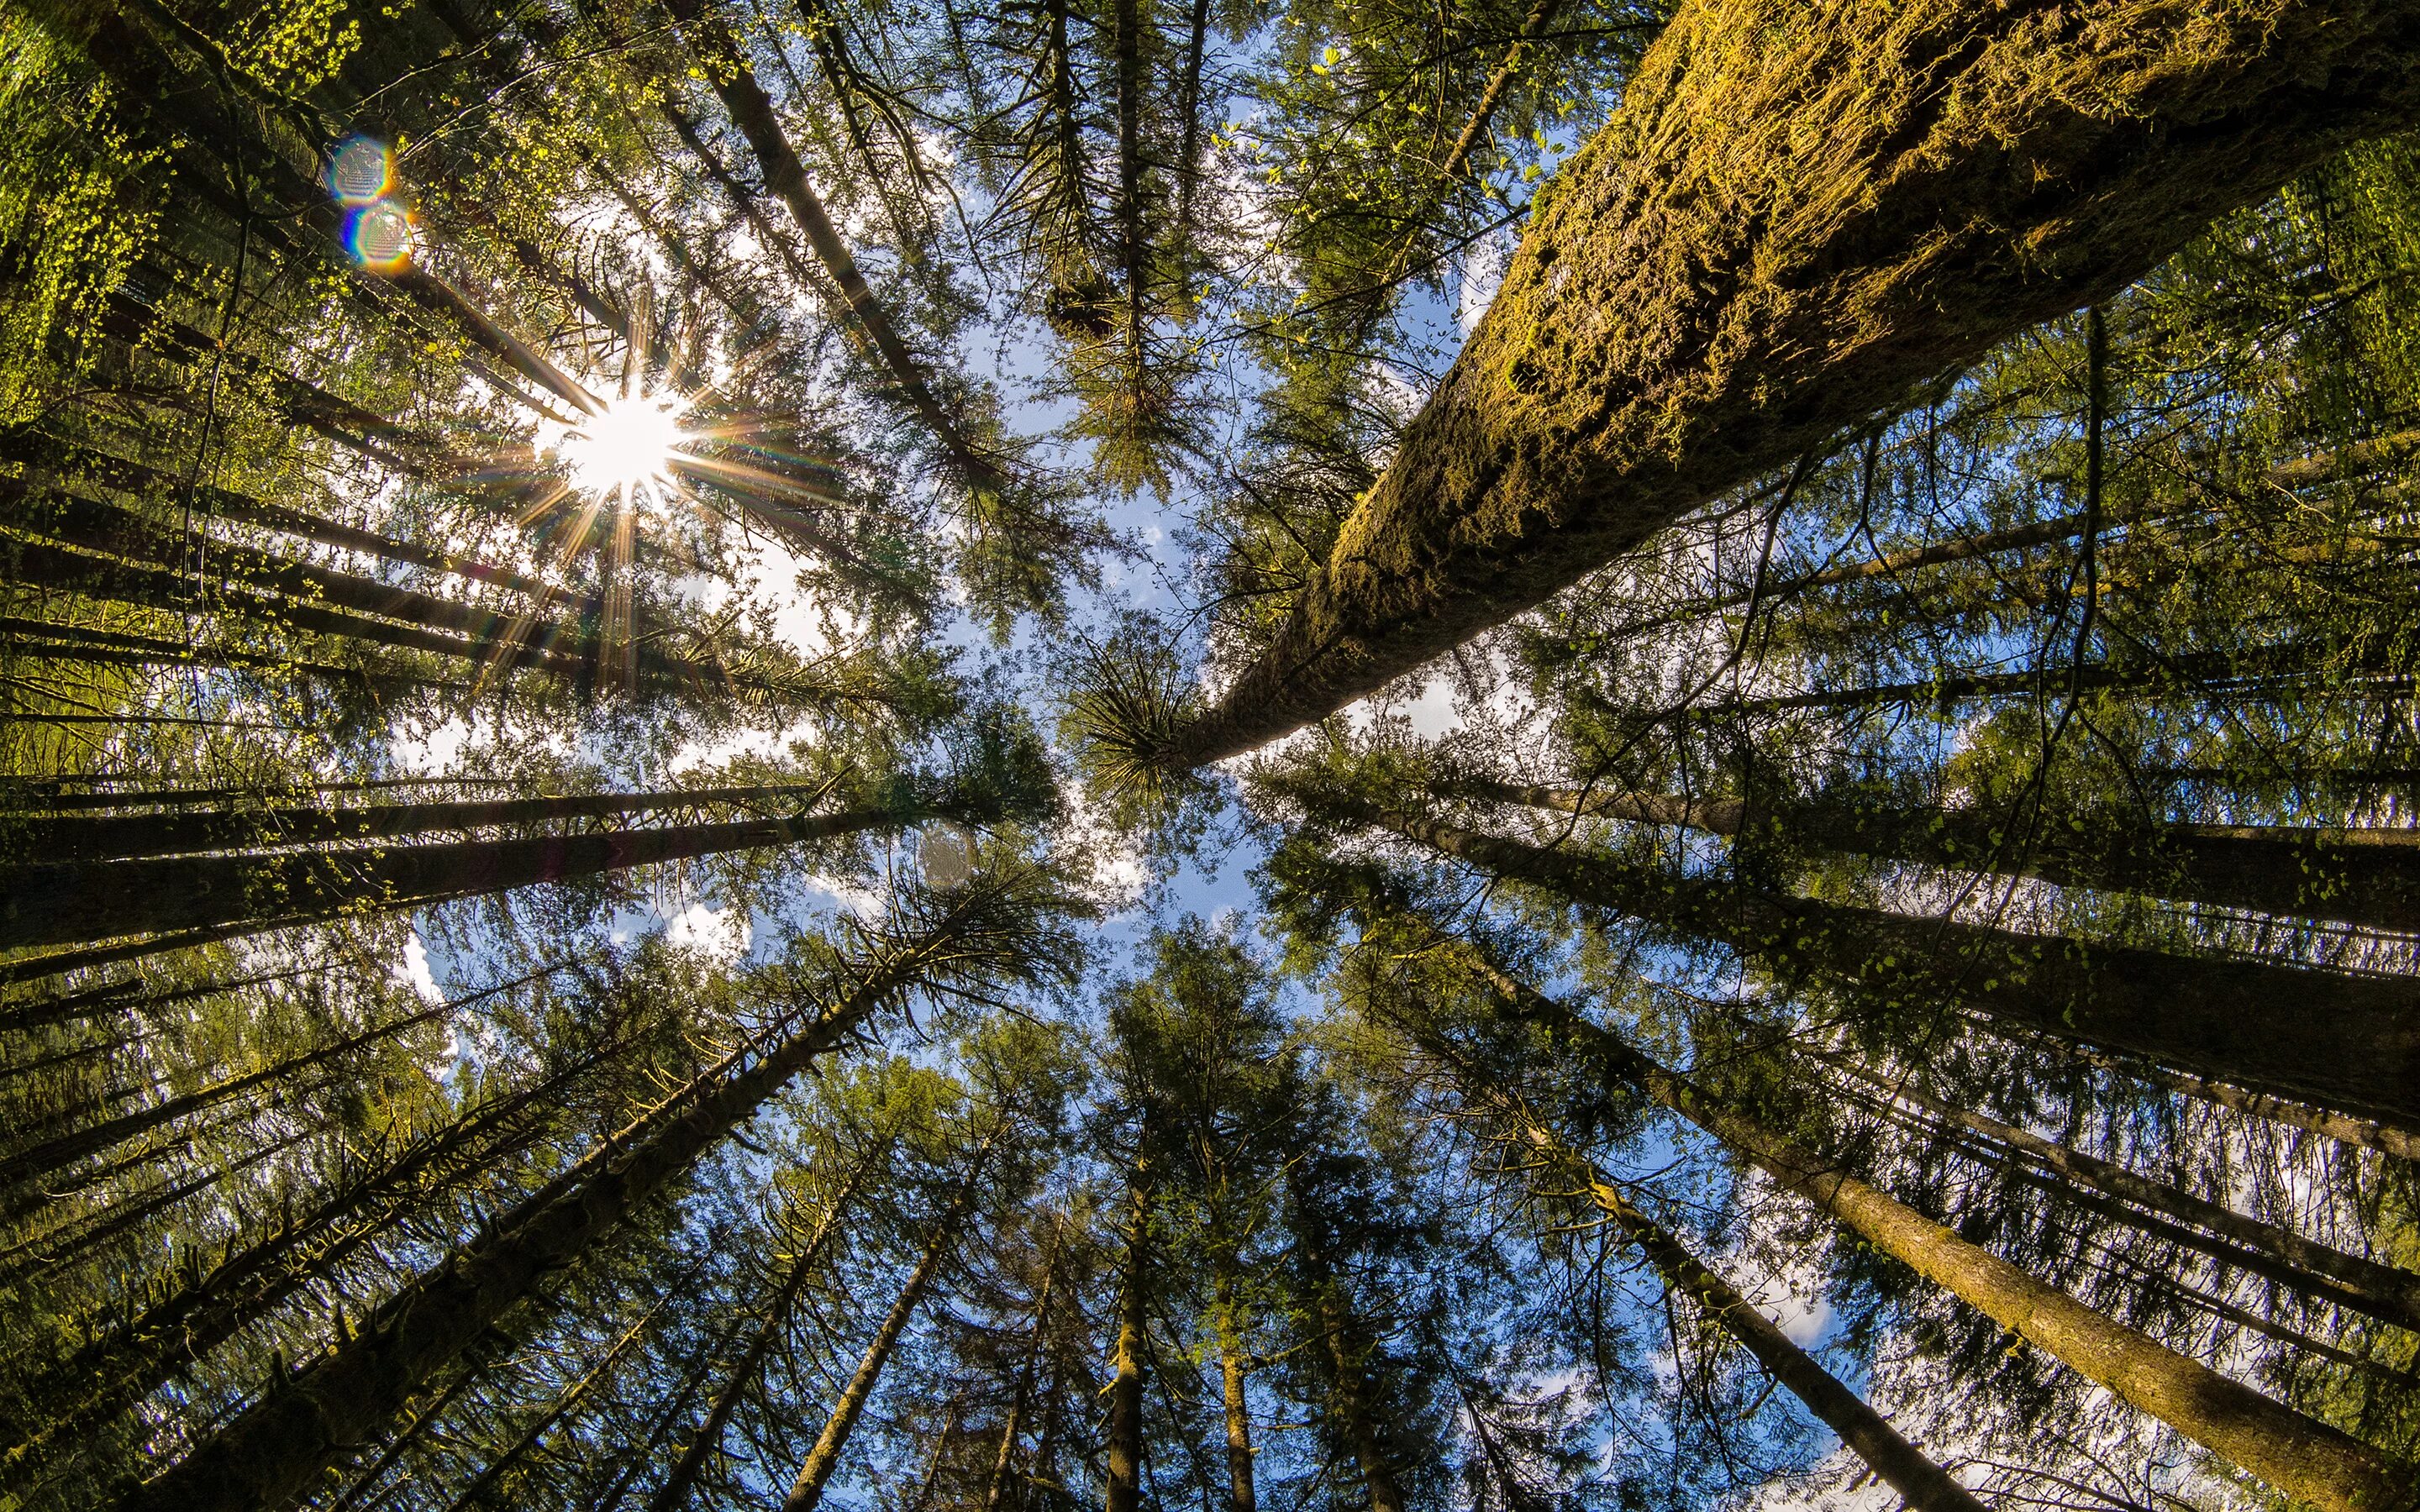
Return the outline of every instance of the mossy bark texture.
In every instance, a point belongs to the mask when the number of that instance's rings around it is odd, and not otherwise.
[[[1574,158],[1537,212],[1496,301],[1269,646],[1162,754],[1185,767],[1246,751],[1318,718],[1555,593],[1690,509],[1792,459],[2031,325],[2115,294],[2211,224],[2354,140],[2406,126],[2420,91],[2420,7],[2381,0],[1691,0],[1642,61],[1613,120]]]

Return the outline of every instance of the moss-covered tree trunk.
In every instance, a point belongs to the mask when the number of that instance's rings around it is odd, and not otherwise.
[[[1156,1174],[1149,1154],[1150,1131],[1147,1123],[1138,1134],[1138,1151],[1129,1173],[1128,1209],[1118,1295],[1117,1325],[1111,1358],[1112,1379],[1108,1388],[1106,1512],[1139,1512],[1141,1504],[1142,1423],[1149,1293],[1152,1273],[1151,1233]]]
[[[1689,0],[1637,68],[1613,120],[1575,157],[1543,200],[1495,301],[1272,641],[1206,713],[1165,737],[1160,758],[1184,767],[1242,752],[1322,717],[1563,588],[1681,515],[1795,457],[2027,327],[2116,293],[2212,223],[2357,138],[2404,128],[2420,91],[2420,15],[2401,5],[2304,0],[2098,0],[2053,7],[1984,0]]]

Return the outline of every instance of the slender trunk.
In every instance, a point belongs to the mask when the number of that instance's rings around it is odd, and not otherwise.
[[[1957,869],[2031,876],[2062,886],[2133,892],[2227,908],[2332,920],[2395,932],[2420,932],[2420,829],[2299,827],[2140,823],[2126,815],[2082,816],[2082,823],[2023,825],[2001,813],[1971,810],[1908,808],[1824,799],[1759,802],[1615,793],[1468,779],[1441,784],[1440,791],[1494,801],[1644,823],[1683,825],[1731,838],[1746,830],[1809,847]]]
[[[1019,1373],[1002,1427],[1000,1442],[985,1485],[982,1512],[1001,1512],[1016,1443],[1040,1366],[1047,1347],[1048,1313],[1054,1291],[1061,1231],[1054,1223],[1051,1244],[1045,1253],[1042,1281],[1032,1311],[1034,1337]]]
[[[499,1492],[520,1462],[542,1444],[549,1434],[605,1380],[680,1288],[676,1286],[629,1327],[594,1365],[558,1395],[545,1412],[528,1426],[503,1453],[492,1458],[452,1502],[448,1512],[471,1512],[474,1508],[495,1504]]]
[[[260,500],[216,486],[195,485],[190,490],[210,514],[323,545],[451,575],[534,595],[551,593],[547,584],[515,571],[350,525],[287,505]],[[0,435],[0,456],[38,466],[70,482],[85,476],[122,492],[173,498],[190,491],[185,482],[147,464],[25,432]]]
[[[1480,834],[1413,813],[1339,807],[1497,875],[1536,887],[1587,906],[1610,909],[1676,933],[1722,941],[1780,974],[1813,973],[1887,1004],[1961,1009],[2061,1039],[2126,1051],[2188,1071],[2355,1113],[2420,1125],[2420,1019],[2408,980],[2094,944],[1756,891],[1741,886]]]
[[[1561,170],[1488,311],[1269,646],[1206,712],[1163,740],[1161,759],[1185,768],[1242,752],[1311,722],[1558,592],[1686,512],[1810,452],[1938,373],[1970,363],[2002,340],[2125,286],[2225,214],[2361,138],[2403,126],[2420,85],[2420,26],[2398,8],[2347,14],[2322,0],[2272,0],[2257,18],[2187,30],[2156,5],[2104,3],[2090,21],[1988,0],[1951,0],[1818,11],[1786,0],[1690,0],[1633,71],[1615,118]]]
[[[895,1347],[956,1244],[972,1207],[999,1130],[984,1140],[948,1211],[939,1220],[911,1273],[829,1415],[826,1424],[785,1496],[782,1512],[814,1512]]]
[[[1214,1305],[1220,1368],[1227,1465],[1230,1478],[1229,1512],[1256,1512],[1257,1503],[1253,1452],[1246,1390],[1247,1358],[1234,1292],[1234,1258],[1232,1252],[1222,1252],[1216,1261]]]
[[[197,1112],[227,1103],[258,1087],[279,1083],[305,1070],[442,1019],[462,1009],[564,969],[560,963],[458,999],[438,1004],[244,1075],[228,1078],[115,1118],[101,1120],[0,1157],[0,1189],[54,1172],[74,1162],[138,1135],[166,1126]]]
[[[1152,1207],[1156,1174],[1148,1151],[1148,1123],[1138,1132],[1138,1150],[1130,1174],[1125,1258],[1122,1266],[1107,1428],[1106,1512],[1140,1512],[1148,1288],[1150,1279]]]
[[[131,859],[206,852],[379,840],[444,830],[530,825],[727,805],[811,803],[830,789],[830,784],[777,783],[628,794],[581,794],[515,799],[447,800],[344,808],[298,807],[0,821],[0,835],[23,854],[39,856],[51,862]]]
[[[247,652],[190,641],[175,641],[139,634],[0,616],[0,662],[60,662],[78,668],[107,666],[144,671],[161,668],[197,667],[313,678],[325,685],[393,699],[415,691],[469,694],[473,685],[461,680],[322,662],[284,655]]]
[[[829,276],[839,288],[873,358],[897,386],[902,398],[935,437],[970,488],[985,492],[1002,481],[998,466],[978,454],[959,424],[934,394],[923,367],[867,284],[808,178],[805,168],[782,128],[774,107],[745,61],[737,41],[702,0],[668,0],[668,8],[689,37],[705,73],[759,162],[768,188],[786,206]]]
[[[2118,1324],[2009,1264],[1706,1094],[1553,998],[1498,976],[1515,1011],[1544,1025],[1604,1072],[1685,1118],[1870,1242],[2098,1385],[2282,1490],[2335,1512],[2377,1512],[2409,1505],[2416,1486],[2411,1467]]]
[[[1982,1502],[1898,1433],[1882,1415],[1790,1338],[1727,1281],[1705,1266],[1680,1239],[1652,1220],[1601,1170],[1499,1089],[1481,1087],[1480,1100],[1494,1105],[1547,1165],[1547,1172],[1602,1211],[1654,1266],[1668,1288],[1688,1296],[1858,1456],[1916,1512],[1985,1512]],[[1456,1080],[1471,1077],[1467,1068],[1456,1065]]]
[[[1404,1499],[1380,1443],[1372,1399],[1368,1362],[1372,1350],[1366,1326],[1355,1310],[1330,1252],[1330,1220],[1299,1179],[1289,1180],[1295,1238],[1295,1257],[1312,1295],[1316,1324],[1330,1374],[1328,1410],[1357,1463],[1373,1512],[1403,1512]]]
[[[1975,1149],[1976,1158],[2021,1169],[2020,1155],[2068,1181],[2191,1225],[2226,1242],[2217,1246],[2162,1228],[2160,1234],[2233,1265],[2420,1334],[2420,1275],[2318,1243],[2282,1227],[2255,1219],[2217,1203],[1973,1111],[1951,1106],[1909,1086],[1828,1054],[1819,1057],[1826,1064],[1931,1116],[1934,1120],[2002,1147]],[[2131,1223],[2123,1209],[2097,1208]],[[2060,1181],[2045,1181],[2045,1189],[2064,1195]]]
[[[21,1437],[22,1456],[112,1421],[378,1236],[422,1192],[442,1190],[520,1148],[529,1135],[524,1116],[546,1105],[613,1052],[610,1046],[557,1072],[477,1108],[407,1148],[382,1167],[345,1185],[300,1221],[286,1223],[116,1330],[81,1349],[29,1394],[55,1407],[39,1431]]]
[[[721,1450],[724,1430],[733,1412],[755,1384],[764,1362],[780,1342],[802,1291],[814,1273],[849,1205],[889,1151],[886,1146],[882,1156],[865,1160],[833,1196],[779,1288],[761,1307],[758,1327],[666,1478],[647,1504],[650,1512],[678,1512],[709,1458]]]
[[[257,931],[341,912],[386,912],[698,856],[783,846],[912,823],[911,818],[874,808],[814,816],[803,815],[623,830],[271,855],[237,855],[0,867],[0,890],[12,900],[0,907],[0,946],[70,945],[141,933],[244,926]]]
[[[2401,1129],[2129,1059],[2117,1059],[2055,1040],[2043,1039],[2038,1042],[2071,1058],[2157,1086],[2234,1111],[2314,1133],[2352,1146],[2373,1149],[2406,1160],[2420,1161],[2420,1134]]]
[[[977,891],[968,891],[923,933],[878,948],[857,963],[854,984],[836,1001],[792,1014],[767,1048],[745,1045],[492,1223],[481,1237],[380,1304],[355,1335],[312,1361],[169,1467],[116,1503],[120,1512],[244,1512],[290,1498],[365,1440],[552,1273],[575,1262],[820,1057],[856,1033],[874,1013],[934,972],[969,970],[967,933],[982,927]]]
[[[1130,380],[1138,395],[1141,392],[1151,255],[1146,228],[1143,149],[1141,138],[1145,69],[1142,51],[1143,0],[1112,0],[1112,39],[1117,82],[1116,112],[1119,157],[1120,250],[1125,284],[1125,340]]]

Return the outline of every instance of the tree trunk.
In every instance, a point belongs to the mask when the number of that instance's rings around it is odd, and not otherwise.
[[[23,854],[39,856],[52,862],[131,859],[207,852],[379,840],[429,832],[611,817],[706,806],[809,803],[830,790],[830,783],[776,783],[634,794],[576,794],[529,798],[433,801],[344,808],[295,807],[57,818],[0,819],[0,838]]]
[[[982,1512],[1001,1512],[1017,1440],[1047,1342],[1048,1311],[1053,1295],[1061,1231],[1054,1223],[1051,1245],[1045,1253],[1042,1283],[1032,1310],[1034,1338],[1019,1374],[1002,1427],[1000,1442],[985,1485]]]
[[[1616,116],[1559,175],[1489,310],[1274,640],[1210,710],[1166,739],[1162,759],[1183,768],[1240,753],[1315,720],[1558,592],[1686,512],[1817,449],[1834,435],[2032,325],[2115,293],[2235,208],[2358,139],[2404,127],[2420,86],[2420,23],[2396,7],[2348,13],[2324,0],[2267,0],[2186,28],[2165,6],[2133,0],[2045,9],[1964,0],[1809,8],[1788,0],[1693,0],[1683,5],[1631,77]]]
[[[768,1047],[743,1046],[492,1223],[480,1238],[380,1305],[357,1333],[275,1385],[271,1392],[116,1504],[120,1512],[245,1512],[289,1499],[363,1442],[546,1278],[580,1258],[817,1058],[853,1034],[878,1010],[934,973],[979,970],[982,888],[963,889],[948,912],[918,936],[879,947],[856,964],[854,986],[820,1011],[801,1009],[786,1019]]]
[[[1916,1512],[1984,1512],[1984,1504],[1896,1431],[1883,1416],[1791,1339],[1727,1281],[1702,1264],[1680,1239],[1652,1221],[1603,1172],[1512,1100],[1491,1088],[1474,1088],[1515,1127],[1557,1176],[1610,1219],[1656,1269],[1668,1288],[1688,1296],[1824,1424]],[[1471,1074],[1457,1064],[1457,1081]]]
[[[88,1124],[0,1158],[0,1189],[52,1173],[85,1157],[200,1111],[226,1103],[256,1088],[279,1083],[305,1070],[443,1018],[466,1007],[562,970],[560,963],[458,999],[435,1005],[244,1075],[228,1078],[118,1116]]]
[[[2420,1334],[2420,1275],[2318,1243],[2278,1225],[2271,1224],[1976,1112],[1950,1106],[1906,1085],[1903,1078],[1885,1077],[1836,1056],[1821,1055],[1823,1062],[1869,1085],[1882,1095],[1924,1110],[1941,1124],[1967,1132],[2003,1148],[1977,1149],[1975,1158],[2023,1171],[2019,1154],[2069,1181],[2190,1225],[2227,1242],[2216,1246],[2160,1228],[2161,1236],[2202,1251],[2230,1264]],[[2056,1196],[2066,1191],[2057,1180],[2040,1183]],[[2133,1223],[2121,1208],[2095,1207]]]
[[[1892,1257],[2085,1378],[2282,1490],[2335,1512],[2375,1512],[2409,1506],[2416,1488],[2412,1468],[2097,1313],[1904,1205],[1707,1095],[1555,999],[1490,971],[1519,1014],[1544,1025],[1606,1072],[1685,1118]]]
[[[1218,1257],[1215,1283],[1214,1304],[1221,1379],[1227,1464],[1230,1475],[1229,1512],[1256,1512],[1257,1504],[1254,1464],[1246,1387],[1247,1359],[1234,1293],[1234,1259],[1231,1252]]]
[[[1624,913],[1661,929],[1722,941],[1785,977],[1804,971],[1850,985],[1878,1002],[1924,1010],[1951,1006],[2065,1040],[2114,1048],[2282,1096],[2304,1098],[2345,1111],[2420,1125],[2420,1016],[2409,980],[2102,945],[1753,891],[1743,887],[1477,833],[1419,815],[1345,804],[1338,807],[1498,876],[1541,887],[1577,903]]]
[[[712,1402],[707,1414],[648,1504],[649,1512],[678,1512],[709,1458],[720,1451],[728,1419],[755,1382],[765,1359],[779,1343],[805,1285],[811,1280],[847,1207],[884,1157],[870,1158],[853,1173],[819,1218],[806,1245],[800,1250],[783,1284],[762,1307],[759,1325]]]
[[[1746,829],[1812,848],[1958,869],[2036,877],[2061,886],[2132,892],[2226,908],[2331,920],[2394,932],[2420,932],[2420,829],[2295,827],[2142,823],[2128,815],[2083,816],[2081,825],[2044,819],[2029,827],[2006,815],[1971,810],[1893,807],[1835,799],[1741,802],[1462,779],[1440,784],[1441,792],[1493,801],[1643,823],[1683,825],[1730,838]]]
[[[948,1211],[939,1221],[911,1273],[829,1415],[822,1431],[784,1498],[783,1512],[814,1512],[892,1354],[935,1279],[955,1247],[1000,1130],[995,1130],[982,1144]]]
[[[1140,1512],[1142,1454],[1142,1425],[1152,1207],[1156,1174],[1148,1152],[1150,1131],[1147,1123],[1137,1132],[1138,1149],[1129,1179],[1129,1208],[1112,1358],[1113,1373],[1108,1395],[1106,1512]]]
[[[1328,1251],[1326,1218],[1307,1199],[1301,1182],[1290,1182],[1295,1215],[1296,1254],[1314,1296],[1316,1321],[1330,1374],[1330,1410],[1358,1464],[1372,1512],[1404,1512],[1404,1500],[1378,1437],[1371,1396],[1367,1360],[1371,1350],[1366,1326],[1356,1313]]]
[[[611,1045],[559,1072],[476,1109],[409,1147],[382,1168],[345,1185],[298,1223],[287,1224],[223,1259],[206,1274],[147,1308],[140,1316],[83,1348],[27,1394],[54,1408],[39,1428],[22,1434],[7,1464],[115,1419],[380,1234],[427,1180],[442,1188],[460,1171],[474,1170],[519,1147],[523,1115],[541,1107],[613,1052]]]
[[[777,847],[911,823],[913,818],[873,808],[842,812],[624,830],[277,855],[240,855],[0,867],[0,946],[75,944],[133,934],[243,925],[257,931],[344,911],[385,912],[703,856]]]
[[[920,363],[863,277],[809,181],[804,167],[781,127],[775,109],[742,56],[737,41],[702,0],[668,0],[668,9],[690,38],[705,73],[758,160],[768,188],[783,202],[828,274],[839,288],[877,365],[886,370],[908,407],[930,430],[970,490],[988,491],[1002,481],[999,467],[977,453],[958,423],[934,394]]]
[[[630,1347],[637,1342],[660,1311],[681,1288],[675,1287],[620,1335],[604,1356],[556,1396],[551,1407],[520,1433],[504,1452],[489,1462],[450,1504],[448,1512],[472,1512],[473,1508],[493,1505],[508,1476],[529,1454],[537,1448],[559,1422],[573,1411],[606,1379]]]

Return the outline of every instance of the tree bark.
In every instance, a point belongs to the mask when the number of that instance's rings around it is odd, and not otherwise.
[[[1048,1313],[1055,1288],[1058,1255],[1061,1234],[1055,1223],[1050,1246],[1045,1253],[1042,1283],[1032,1310],[1034,1338],[1019,1374],[1002,1427],[1000,1442],[985,1485],[982,1512],[1001,1512],[1016,1444],[1040,1365],[1047,1346]]]
[[[245,923],[261,930],[345,911],[386,912],[655,864],[740,850],[772,848],[912,823],[914,818],[877,809],[627,830],[287,854],[174,857],[85,863],[28,864],[0,869],[0,947],[76,944],[140,933],[211,929]]]
[[[2409,980],[2100,945],[1763,892],[1567,850],[1552,850],[1459,828],[1419,814],[1343,805],[1345,810],[1501,877],[1532,885],[1581,904],[1624,913],[1659,928],[1724,942],[1784,976],[1806,971],[1852,986],[1876,1002],[1922,1010],[1949,1005],[2059,1039],[2127,1051],[2190,1072],[2361,1115],[2420,1125],[2420,1013]]]
[[[1653,1265],[1668,1288],[1688,1296],[1886,1483],[1916,1512],[1984,1512],[1983,1503],[1897,1432],[1882,1415],[1822,1365],[1725,1279],[1703,1265],[1680,1239],[1649,1218],[1606,1175],[1500,1090],[1481,1088],[1481,1098],[1506,1115],[1551,1169],[1607,1217]],[[1454,1077],[1461,1081],[1470,1073],[1457,1065]]]
[[[829,1415],[822,1431],[785,1496],[782,1512],[814,1512],[897,1343],[954,1248],[972,1205],[993,1146],[1000,1134],[997,1128],[982,1144],[948,1211],[939,1221],[908,1277]]]
[[[1978,1136],[2002,1149],[1978,1150],[1978,1158],[2023,1170],[2018,1154],[2071,1183],[2167,1216],[2228,1242],[2220,1247],[2180,1240],[2226,1262],[2420,1334],[2420,1275],[2324,1245],[2279,1226],[2250,1217],[2223,1205],[1973,1111],[1951,1106],[1907,1085],[1904,1078],[1886,1077],[1835,1056],[1821,1055],[1822,1062],[1868,1085],[1884,1099],[1894,1099],[1923,1110],[1940,1124]],[[2041,1183],[2055,1194],[2063,1190],[2058,1181]]]
[[[1370,1389],[1367,1328],[1354,1309],[1329,1253],[1327,1218],[1309,1200],[1300,1181],[1289,1182],[1295,1214],[1296,1254],[1314,1296],[1316,1321],[1330,1374],[1330,1410],[1358,1464],[1372,1512],[1404,1512],[1404,1498],[1379,1440]]]
[[[690,1437],[667,1477],[648,1503],[649,1512],[677,1512],[710,1457],[720,1451],[728,1419],[755,1382],[765,1360],[779,1342],[801,1292],[813,1276],[846,1209],[880,1161],[869,1158],[850,1177],[817,1221],[809,1241],[797,1257],[786,1278],[762,1307],[759,1325],[716,1396],[704,1421]]]
[[[1230,1476],[1229,1512],[1257,1512],[1254,1461],[1246,1386],[1247,1360],[1234,1293],[1234,1266],[1233,1254],[1220,1254],[1216,1262],[1214,1306],[1219,1359],[1227,1466]]]
[[[1967,809],[1905,808],[1826,798],[1747,802],[1456,779],[1438,786],[1452,795],[1635,822],[1685,826],[1733,839],[1747,830],[1807,847],[1955,869],[2031,876],[2061,886],[2130,892],[2226,908],[2331,920],[2394,932],[2420,932],[2420,829],[2257,826],[2142,822],[2128,814],[2081,815],[2071,824],[2047,815],[2028,828],[2004,814]]]
[[[1166,764],[1185,768],[1243,752],[1315,720],[1551,595],[1691,509],[1820,447],[1828,438],[2030,326],[2116,293],[2226,214],[2358,139],[2404,127],[2419,86],[2420,20],[2393,6],[2350,13],[2322,0],[2244,0],[2185,23],[2171,5],[2137,0],[2043,8],[1977,0],[1930,0],[1810,9],[1788,0],[1696,0],[1683,6],[1635,71],[1613,120],[1577,154],[1536,215],[1493,304],[1273,640],[1208,710],[1165,740]]]
[[[794,1011],[767,1044],[743,1046],[493,1222],[480,1238],[380,1305],[354,1336],[317,1357],[194,1448],[115,1504],[121,1512],[244,1512],[297,1495],[319,1473],[347,1456],[548,1276],[575,1262],[815,1060],[848,1038],[880,1009],[932,975],[981,969],[981,890],[966,889],[944,915],[919,935],[881,946],[856,963],[854,984],[834,1002]]]
[[[2096,1384],[2286,1492],[2334,1512],[2377,1512],[2409,1507],[2419,1486],[2412,1467],[2193,1361],[2078,1303],[1704,1093],[1557,1000],[1490,971],[1518,1014],[1544,1025],[1604,1072],[1693,1122],[1862,1237]]]
[[[1106,1512],[1140,1512],[1142,1454],[1142,1424],[1152,1206],[1156,1176],[1148,1149],[1150,1132],[1147,1122],[1138,1133],[1138,1150],[1130,1172],[1125,1256],[1121,1273],[1112,1377],[1108,1395]]]
[[[628,794],[577,794],[530,798],[434,801],[342,808],[297,807],[98,816],[0,820],[0,839],[22,854],[43,856],[50,862],[131,859],[218,851],[379,840],[437,831],[621,816],[695,807],[813,802],[830,784],[776,783]]]

